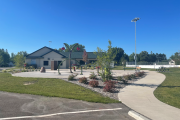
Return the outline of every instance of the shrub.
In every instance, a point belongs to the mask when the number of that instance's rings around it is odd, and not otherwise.
[[[141,77],[145,74],[143,70],[142,72],[136,72],[135,75],[137,77]]]
[[[2,72],[6,73],[8,71],[4,70]]]
[[[26,64],[26,68],[25,66],[26,69],[31,68],[32,69],[33,68],[37,68],[37,64]]]
[[[135,78],[135,74],[131,74],[131,78],[134,79]]]
[[[112,74],[108,74],[107,76],[106,74],[106,79],[108,80],[112,80],[113,78]]]
[[[93,80],[89,82],[89,85],[92,87],[97,87],[99,84],[99,82],[95,80]]]
[[[128,82],[128,80],[122,80],[124,84],[127,84]]]
[[[125,80],[131,80],[131,75],[125,75],[123,76]]]
[[[79,78],[79,82],[82,83],[87,84],[87,78],[85,77],[81,77],[83,78]]]
[[[79,74],[72,75],[74,74],[68,76],[68,80],[74,80],[74,78]]]
[[[94,70],[94,65],[91,65],[91,70]]]
[[[86,68],[89,69],[89,67]]]
[[[92,71],[89,77],[91,79],[97,79],[97,75],[93,72]]]
[[[105,86],[103,87],[103,91],[106,92],[113,92],[115,89],[115,85],[117,82],[109,80],[107,80],[104,82]]]
[[[122,81],[123,79],[123,77],[122,76],[118,76],[117,79],[118,81]]]

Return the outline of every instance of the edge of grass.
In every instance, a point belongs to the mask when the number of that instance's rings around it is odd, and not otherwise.
[[[10,92],[24,94],[28,94],[45,96],[50,97],[58,97],[72,99],[87,101],[88,102],[103,103],[107,104],[108,103],[121,103],[120,101],[106,97],[95,91],[93,91],[87,88],[71,83],[60,79],[52,78],[33,78],[17,77],[13,76],[9,73],[0,73],[0,91]],[[36,81],[36,83],[35,84],[27,85],[28,86],[24,85],[23,86],[24,82],[30,82],[32,81]]]

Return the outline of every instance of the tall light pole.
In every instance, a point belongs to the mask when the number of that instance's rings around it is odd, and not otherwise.
[[[135,22],[135,57],[134,55],[135,63],[135,68],[136,66],[136,58],[137,60],[136,53],[136,21],[140,19],[141,18],[137,17],[132,20],[131,21],[131,22]]]

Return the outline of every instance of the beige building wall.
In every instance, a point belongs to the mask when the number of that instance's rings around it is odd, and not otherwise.
[[[35,64],[37,64],[37,68],[41,67],[40,60],[42,59],[27,59],[26,58],[25,63],[30,64],[32,64],[32,62],[30,61],[35,60]]]
[[[40,59],[40,65],[41,67],[45,67],[47,69],[51,69],[51,61],[62,61],[65,59],[63,58],[62,57],[62,56],[58,54],[57,53],[52,51],[53,52],[48,53],[48,54],[43,56],[44,58],[45,59]],[[65,61],[61,64],[64,64],[59,68],[64,69],[66,68],[66,61]],[[48,66],[44,66],[44,61],[48,61]]]
[[[51,61],[63,61],[65,62],[61,63],[64,64],[59,68],[64,69],[66,69],[66,61],[63,60],[65,60],[65,58],[61,58],[63,57],[59,54],[57,54],[57,53],[52,51],[52,52],[49,53],[43,56],[45,58],[37,59],[26,59],[25,62],[29,64],[32,64],[32,60],[36,61],[35,62],[35,65],[36,63],[38,68],[45,67],[47,69],[51,69]],[[46,66],[44,65],[44,61],[48,61],[48,66]]]

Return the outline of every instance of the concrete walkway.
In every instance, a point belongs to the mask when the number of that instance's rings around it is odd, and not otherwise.
[[[60,71],[61,75],[59,75],[57,70],[54,70],[46,69],[46,73],[40,73],[39,71],[31,72],[24,72],[12,74],[12,76],[27,77],[45,78],[56,78],[67,79],[70,74],[71,76],[72,72],[71,74],[69,69],[61,69]],[[75,74],[77,73],[78,75],[77,74],[76,78],[87,77],[89,77],[92,71],[93,72],[96,74],[97,74],[97,70],[96,69],[94,70],[83,70],[83,75],[79,75],[81,74],[81,70],[78,69],[75,71],[72,70],[73,74]],[[113,76],[121,76],[125,74],[129,74],[127,73],[131,74],[135,73],[135,71],[129,70],[123,71],[125,70],[112,70],[113,74]]]
[[[151,119],[156,120],[180,120],[180,109],[173,107],[164,103],[160,101],[155,97],[153,93],[156,88],[164,81],[166,77],[163,74],[155,72],[156,71],[145,71],[147,75],[139,80],[121,90],[121,91],[118,95],[119,99],[126,105],[137,112]]]

